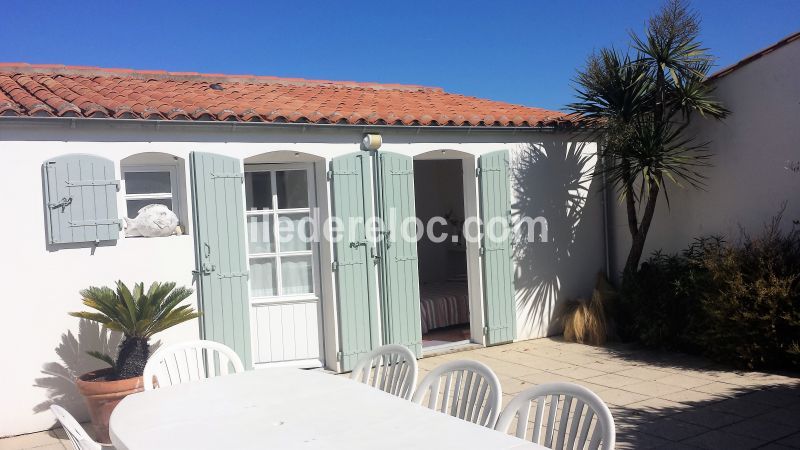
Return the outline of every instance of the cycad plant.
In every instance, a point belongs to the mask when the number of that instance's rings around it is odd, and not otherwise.
[[[601,156],[605,167],[596,174],[607,177],[607,182],[617,190],[626,207],[628,226],[632,241],[625,267],[625,275],[638,268],[659,195],[662,191],[669,206],[666,181],[679,186],[687,185],[700,189],[705,183],[701,168],[709,165],[708,142],[697,142],[687,129],[695,115],[723,119],[729,113],[713,96],[713,87],[706,82],[706,76],[714,60],[699,42],[699,19],[682,0],[669,0],[660,12],[650,19],[645,36],[631,35],[633,52],[624,53],[612,48],[602,50],[588,59],[585,69],[576,78],[578,101],[568,107],[594,129],[601,130]]]
[[[121,281],[117,281],[115,290],[109,287],[90,287],[80,292],[84,305],[97,311],[70,312],[72,316],[96,322],[111,330],[122,333],[124,337],[119,346],[116,361],[112,356],[98,352],[89,352],[89,354],[110,364],[114,373],[107,380],[119,380],[141,376],[148,358],[150,350],[149,340],[154,334],[176,325],[198,317],[199,313],[195,311],[191,305],[178,305],[192,294],[192,290],[184,287],[177,287],[175,282],[153,283],[146,292],[143,283],[136,283],[132,291]]]

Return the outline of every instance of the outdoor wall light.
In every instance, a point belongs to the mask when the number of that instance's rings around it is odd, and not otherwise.
[[[381,147],[382,143],[382,136],[379,134],[365,134],[362,140],[362,147],[366,150],[372,151],[377,150]]]

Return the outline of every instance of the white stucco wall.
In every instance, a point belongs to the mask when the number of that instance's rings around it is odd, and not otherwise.
[[[707,177],[705,190],[684,189],[669,185],[671,209],[667,208],[662,196],[647,241],[643,260],[657,248],[672,252],[686,248],[695,237],[712,234],[723,234],[733,239],[738,238],[740,225],[753,234],[759,232],[764,224],[786,204],[783,225],[790,226],[793,219],[800,219],[800,202],[797,198],[800,175],[786,169],[788,161],[800,161],[800,81],[796,73],[800,65],[800,41],[794,41],[714,81],[717,97],[732,113],[722,122],[696,118],[697,143],[711,141],[713,167],[701,169]],[[613,214],[614,267],[622,271],[630,244],[623,205],[618,205]]]
[[[45,245],[41,164],[48,158],[68,153],[92,153],[116,161],[118,178],[120,160],[144,152],[167,153],[187,161],[190,151],[204,151],[237,157],[248,162],[308,160],[317,162],[317,172],[324,179],[325,162],[334,156],[358,151],[363,127],[295,127],[138,123],[84,120],[0,120],[0,144],[5,176],[0,178],[6,211],[13,211],[14,220],[0,221],[0,246],[5,254],[2,273],[5,307],[0,315],[0,352],[6,362],[0,387],[0,436],[37,431],[55,424],[46,407],[54,401],[67,407],[81,420],[88,418],[72,383],[72,376],[103,366],[85,354],[85,350],[98,349],[101,337],[96,326],[82,326],[66,312],[82,309],[78,291],[90,285],[109,285],[119,278],[127,282],[167,280],[191,286],[194,266],[193,231],[188,223],[188,235],[157,239],[121,238],[113,245],[55,249]],[[576,135],[522,131],[430,131],[422,129],[396,130],[383,129],[384,149],[412,156],[444,150],[476,155],[504,148],[512,150],[515,171],[511,181],[515,213],[543,215],[550,220],[549,243],[517,247],[519,263],[516,268],[519,340],[552,334],[552,315],[558,300],[590,294],[596,272],[604,269],[602,201],[592,180],[595,144],[575,144]],[[332,277],[321,284],[327,360],[335,359],[335,314]],[[158,336],[165,344],[199,338],[197,321],[176,327]],[[318,187],[318,201],[324,209],[329,207],[327,185]],[[331,267],[329,246],[321,251],[322,267]],[[118,196],[120,212],[125,211],[122,195]],[[188,192],[187,177],[182,186]]]

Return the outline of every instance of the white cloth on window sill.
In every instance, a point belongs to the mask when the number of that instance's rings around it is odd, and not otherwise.
[[[140,209],[137,216],[133,219],[128,218],[124,218],[125,224],[125,237],[163,237],[181,233],[178,218],[173,211],[164,205],[160,204],[150,204]]]

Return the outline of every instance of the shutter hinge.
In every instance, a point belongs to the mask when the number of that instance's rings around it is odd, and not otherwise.
[[[347,175],[357,176],[362,174],[358,171],[338,171],[338,172],[331,170],[330,169],[327,173],[327,177],[329,181],[330,180],[336,175],[344,176]]]
[[[211,172],[210,177],[211,179],[224,178],[237,178],[241,180],[242,182],[244,179],[244,174],[242,173],[217,173]]]
[[[331,181],[333,177],[334,172],[332,171],[334,170],[328,170],[326,173],[326,177],[328,181]]]
[[[489,333],[489,328],[488,326],[484,326],[483,329],[483,335],[484,337],[488,337]]]
[[[249,278],[249,272],[245,271],[243,272],[219,273],[217,275],[217,277],[221,279],[230,278],[235,278],[242,277]]]
[[[486,247],[482,246],[480,247],[479,248],[479,256],[484,256],[485,252],[485,248]]]
[[[80,180],[78,181],[66,181],[65,184],[68,187],[97,186],[114,185],[119,191],[120,184],[120,180]]]
[[[122,219],[103,219],[101,220],[96,220],[68,221],[68,225],[71,227],[89,226],[100,225],[117,225],[122,229]]]
[[[332,268],[332,272],[333,270],[334,272],[338,270],[338,265],[339,267],[338,261],[333,261],[331,264]]]
[[[475,171],[475,175],[476,177],[480,177],[481,173],[481,168],[479,167],[477,167]]]
[[[343,360],[343,352],[339,351],[336,355],[336,359],[338,362],[342,362]]]

